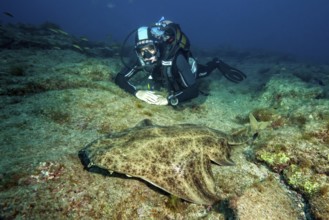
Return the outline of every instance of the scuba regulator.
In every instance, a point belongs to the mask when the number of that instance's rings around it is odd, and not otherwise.
[[[162,66],[164,66],[163,76],[166,84],[168,88],[168,100],[170,104],[174,106],[178,104],[178,100],[175,95],[175,91],[177,91],[174,79],[171,72],[172,65],[172,61],[176,53],[180,49],[184,49],[189,48],[189,44],[188,40],[184,34],[180,30],[179,25],[173,23],[173,22],[166,20],[163,16],[159,21],[154,24],[150,25],[149,29],[148,29],[151,35],[150,37],[154,37],[154,41],[159,41],[157,42],[168,44],[164,52],[163,50],[161,55],[162,59]],[[153,69],[152,66],[145,62],[142,58],[149,58],[154,55],[148,51],[145,51],[144,54],[137,54],[141,67],[129,66],[124,60],[123,56],[127,42],[135,32],[138,36],[138,32],[139,28],[130,32],[125,39],[121,47],[120,58],[121,62],[127,69],[138,68],[144,69],[148,72]]]

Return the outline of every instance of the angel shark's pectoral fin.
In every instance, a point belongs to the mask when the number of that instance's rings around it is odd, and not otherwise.
[[[227,160],[222,160],[218,163],[221,165],[224,166],[235,166],[236,165],[234,161],[229,158],[225,159]]]
[[[196,158],[190,159],[185,165],[185,173],[188,175],[185,175],[183,180],[185,188],[186,195],[185,199],[193,202],[199,204],[204,204],[211,205],[220,200],[220,197],[216,194],[215,183],[213,175],[211,168],[211,162],[208,156],[204,155],[200,155]]]

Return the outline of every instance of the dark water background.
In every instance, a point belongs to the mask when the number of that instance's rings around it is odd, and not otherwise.
[[[31,0],[27,1],[17,0],[1,0],[0,5],[0,12],[10,12],[14,17],[1,13],[0,20],[2,24],[9,22],[14,23],[18,22],[36,24],[40,24],[46,21],[57,23],[67,32],[78,36],[85,36],[93,40],[115,40],[121,42],[129,32],[137,27],[150,24],[157,21],[163,16],[168,19],[179,23],[195,46],[205,49],[223,46],[239,49],[260,49],[281,52],[290,54],[313,61],[323,63],[329,63],[329,1],[325,0],[267,0],[191,0],[187,1],[171,0],[162,1],[156,0],[49,0]]]

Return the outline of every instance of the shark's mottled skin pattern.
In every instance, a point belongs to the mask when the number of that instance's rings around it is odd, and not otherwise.
[[[152,124],[149,120],[144,120],[137,126],[118,133],[110,134],[93,142],[80,151],[88,160],[87,167],[97,166],[106,170],[140,178],[154,185],[175,196],[194,203],[200,204],[211,205],[220,200],[220,196],[216,193],[214,180],[211,168],[211,161],[219,165],[233,165],[232,161],[229,159],[231,144],[237,144],[230,141],[230,137],[224,133],[204,126],[190,124],[186,124],[170,126],[161,126]]]

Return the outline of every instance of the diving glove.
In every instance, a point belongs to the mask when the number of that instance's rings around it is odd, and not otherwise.
[[[138,92],[137,90],[136,94],[135,94],[137,98],[148,103],[148,104],[161,105],[168,105],[168,99],[160,95],[154,93],[156,92],[152,91],[144,90],[140,90]]]
[[[242,81],[248,77],[241,71],[237,69],[230,66],[217,58],[216,58],[213,60],[217,63],[217,67],[220,72],[224,75],[224,77],[231,81],[235,83],[238,83]]]

